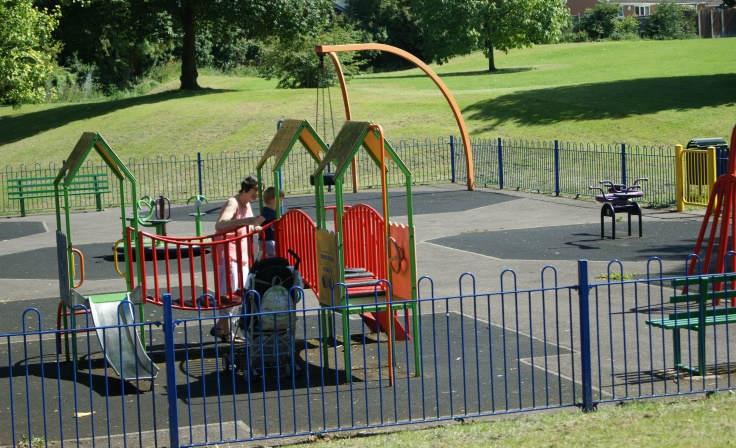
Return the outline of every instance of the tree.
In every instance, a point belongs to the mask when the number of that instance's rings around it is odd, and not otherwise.
[[[348,20],[367,35],[365,41],[386,44],[400,48],[422,59],[426,58],[422,48],[423,37],[415,11],[412,6],[415,0],[362,0],[348,2],[346,13]],[[378,53],[372,55],[375,65],[385,66],[408,63],[403,59],[390,54]]]
[[[182,32],[182,54],[181,89],[199,89],[197,80],[198,76],[196,60],[196,43],[197,27],[200,22],[206,22],[223,37],[228,36],[232,38],[237,37],[249,39],[275,37],[285,40],[294,39],[305,34],[309,34],[322,29],[332,16],[332,2],[328,0],[256,0],[244,2],[237,0],[156,0],[165,6],[180,21]]]
[[[103,47],[107,50],[115,49],[100,63],[117,65],[114,71],[124,78],[130,74],[140,74],[141,61],[148,63],[155,59],[154,55],[168,53],[181,58],[181,89],[199,89],[197,63],[197,44],[200,30],[205,30],[206,37],[225,44],[250,39],[263,39],[275,36],[285,40],[295,39],[322,29],[332,16],[332,4],[330,0],[147,0],[38,0],[42,1],[61,2],[65,15],[67,10],[75,12],[74,17],[82,17],[81,7],[97,11],[98,19],[81,27],[69,25],[70,32],[81,34],[80,39],[87,42],[65,50],[73,54],[78,47],[89,49],[85,56],[79,51],[80,62],[97,64]],[[179,43],[172,53],[170,42],[173,38]],[[89,59],[90,55],[95,55],[93,60]]]
[[[131,87],[155,65],[172,58],[176,43],[180,37],[173,30],[170,15],[159,10],[149,0],[129,0],[127,1],[95,1],[87,4],[79,2],[70,3],[64,2],[61,6],[63,14],[55,34],[59,41],[63,42],[64,46],[59,55],[59,64],[69,69],[73,73],[83,78],[88,76],[106,89],[126,89]]]
[[[494,50],[499,50],[505,53],[514,48],[530,47],[534,44],[552,43],[558,38],[569,14],[564,0],[421,0],[418,4],[418,14],[424,36],[424,52],[439,63],[444,63],[452,57],[471,53],[480,48],[489,61],[489,71],[495,71]]]
[[[586,15],[581,22],[581,29],[586,31],[589,37],[594,40],[605,39],[610,38],[616,29],[618,20],[618,16],[620,5],[611,3],[599,3],[593,8],[586,10]]]
[[[647,22],[647,33],[653,39],[662,40],[696,38],[696,22],[686,16],[682,7],[674,3],[663,2],[658,4],[656,10],[652,13]]]
[[[18,0],[13,2],[5,1],[0,3],[0,103],[12,105],[15,109],[24,104],[41,103],[45,98],[46,93],[44,88],[46,77],[51,73],[53,66],[52,62],[56,51],[51,35],[58,22],[59,13],[58,9],[41,11],[33,7],[31,0]]]

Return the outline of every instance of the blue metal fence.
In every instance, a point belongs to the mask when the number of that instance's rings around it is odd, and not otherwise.
[[[390,386],[386,335],[368,333],[360,320],[351,320],[351,342],[325,336],[319,313],[339,309],[302,307],[289,314],[296,323],[287,335],[300,376],[291,363],[269,369],[262,360],[250,364],[246,348],[262,343],[262,336],[241,347],[211,339],[207,331],[218,316],[175,312],[167,307],[146,307],[147,321],[133,324],[140,330],[145,329],[147,354],[161,369],[156,381],[121,380],[108,369],[98,342],[80,321],[76,362],[68,362],[55,351],[55,316],[42,316],[36,309],[24,312],[22,332],[1,335],[0,389],[9,392],[0,396],[0,446],[19,446],[20,441],[38,439],[42,445],[192,446],[299,437],[323,433],[443,421],[565,407],[593,410],[598,403],[688,394],[735,388],[731,378],[734,367],[728,324],[708,327],[705,337],[708,376],[696,376],[674,369],[673,342],[671,331],[646,325],[648,319],[665,316],[680,306],[669,302],[674,291],[657,258],[650,260],[647,274],[638,280],[613,280],[624,276],[621,262],[610,262],[606,281],[591,283],[586,260],[578,261],[578,281],[560,285],[556,268],[548,266],[541,271],[539,288],[519,289],[514,270],[501,273],[501,291],[477,292],[475,276],[463,274],[457,295],[436,297],[432,278],[420,278],[418,302],[422,376],[415,375],[412,342],[397,340],[394,351],[394,386]],[[686,363],[697,362],[697,337],[684,330],[681,349]],[[352,359],[351,381],[345,380],[342,350],[350,350]],[[332,313],[330,323],[338,335],[342,320]],[[254,376],[248,372],[266,368],[268,375]],[[270,315],[234,316],[267,319]],[[109,327],[102,330],[115,332],[120,327]]]
[[[667,147],[642,147],[623,144],[603,145],[549,141],[490,139],[477,138],[472,140],[476,185],[481,186],[525,190],[572,196],[594,196],[587,187],[605,179],[625,183],[639,177],[649,177],[643,201],[656,206],[675,205],[674,149]],[[263,150],[255,150],[241,153],[199,154],[194,157],[159,157],[128,160],[127,165],[138,181],[138,195],[166,196],[174,203],[184,204],[193,195],[203,195],[212,200],[225,199],[234,193],[243,177],[254,172]],[[410,170],[414,184],[446,183],[450,182],[465,183],[467,179],[466,158],[461,140],[450,136],[449,140],[400,141],[395,143],[395,148]],[[56,176],[62,164],[50,163],[46,165],[11,167],[0,173],[0,214],[18,214],[20,209],[18,201],[9,201],[7,186],[10,179],[25,177]],[[313,160],[303,148],[295,148],[284,171],[285,184],[281,187],[287,194],[310,193],[309,177],[315,169]],[[359,153],[356,165],[359,189],[380,187],[380,179],[367,154]],[[53,198],[27,199],[26,209],[36,212],[54,210]],[[94,196],[73,196],[72,208],[94,208]],[[107,168],[101,161],[89,160],[82,172],[107,172]],[[112,182],[113,192],[102,196],[106,206],[118,205],[117,185]],[[399,186],[404,180],[397,169],[388,174],[388,185]],[[352,176],[347,176],[350,181],[344,187],[353,190]]]

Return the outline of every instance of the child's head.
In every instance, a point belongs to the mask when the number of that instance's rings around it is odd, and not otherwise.
[[[275,202],[275,199],[276,189],[272,186],[266,189],[263,194],[263,199],[265,203],[271,204]],[[279,190],[279,196],[282,200],[285,196],[283,192]]]

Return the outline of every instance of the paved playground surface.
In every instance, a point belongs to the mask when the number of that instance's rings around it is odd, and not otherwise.
[[[434,279],[435,296],[457,295],[459,277],[467,271],[475,276],[477,291],[497,291],[500,285],[500,275],[506,269],[514,269],[521,288],[539,287],[539,273],[544,266],[551,265],[557,268],[562,283],[577,281],[577,259],[589,259],[592,275],[604,274],[611,259],[623,262],[625,272],[644,276],[646,272],[646,261],[653,256],[661,258],[666,274],[684,274],[686,256],[693,251],[703,219],[703,210],[680,212],[664,209],[643,209],[643,236],[639,239],[637,217],[633,218],[631,238],[627,234],[626,218],[617,223],[617,239],[610,239],[612,221],[606,217],[605,226],[606,238],[600,239],[600,204],[590,199],[573,199],[541,194],[479,188],[470,192],[460,185],[415,186],[412,197],[417,240],[417,274]],[[5,311],[0,318],[0,332],[20,331],[20,314],[24,308],[35,307],[44,315],[52,316],[58,302],[58,281],[55,240],[55,216],[51,214],[32,214],[24,218],[12,217],[0,219],[0,300]],[[120,213],[118,209],[78,212],[72,214],[72,242],[85,256],[85,293],[124,290],[124,283],[114,270],[112,245],[121,235]],[[168,234],[182,236],[195,234],[194,206],[181,206],[172,208],[172,221],[167,228]],[[404,189],[390,191],[389,207],[392,221],[406,222],[406,194]],[[363,203],[381,209],[381,191],[368,191],[345,195],[346,204]],[[203,205],[203,233],[212,233],[222,201]],[[287,196],[284,206],[299,208],[314,218],[315,209],[313,196]]]
[[[416,227],[417,267],[418,275],[432,277],[435,297],[456,296],[459,292],[459,277],[466,273],[473,273],[477,292],[499,292],[504,271],[511,268],[516,274],[516,286],[520,289],[540,287],[540,271],[549,264],[556,268],[560,285],[577,283],[577,259],[589,259],[591,278],[605,273],[611,260],[622,260],[624,272],[644,277],[648,258],[658,256],[667,275],[683,274],[685,270],[685,257],[693,250],[703,219],[703,211],[675,212],[671,210],[643,209],[643,237],[638,238],[638,224],[634,218],[631,237],[627,237],[626,218],[617,223],[617,239],[600,238],[600,205],[591,199],[573,199],[533,193],[479,189],[471,192],[459,185],[415,186],[413,193],[414,223]],[[4,310],[0,317],[0,333],[22,332],[24,310],[35,307],[41,313],[43,329],[54,329],[59,290],[56,264],[55,218],[54,214],[34,214],[24,217],[0,218],[0,302]],[[77,212],[72,214],[72,242],[85,256],[85,294],[125,290],[124,280],[114,272],[112,244],[120,238],[122,227],[118,208],[102,211]],[[181,206],[172,208],[172,222],[167,225],[167,234],[182,236],[195,234],[194,206]],[[391,190],[389,199],[390,215],[393,221],[407,222],[405,190]],[[381,210],[381,191],[368,191],[345,195],[346,204],[365,203]],[[287,196],[284,206],[300,208],[314,218],[315,210],[313,196]],[[221,202],[204,206],[203,233],[212,233]],[[208,366],[216,373],[214,347],[206,345]],[[352,334],[360,334],[360,320],[351,322]],[[306,307],[317,307],[316,298],[307,296]],[[161,313],[157,307],[147,307],[146,316]],[[610,237],[611,223],[607,217],[605,224],[606,235]],[[236,383],[236,392],[246,392],[244,384]],[[429,335],[437,331],[433,326],[421,334]],[[533,369],[525,369],[523,376],[533,375]],[[301,325],[317,327],[306,319]],[[465,319],[461,314],[453,315],[454,319]],[[104,369],[104,362],[94,368]],[[164,359],[153,359],[159,365]],[[605,280],[592,278],[591,282]]]

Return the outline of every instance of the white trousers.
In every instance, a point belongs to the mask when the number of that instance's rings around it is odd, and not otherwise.
[[[229,261],[227,269],[221,262],[219,266],[219,277],[220,293],[223,295],[227,294],[228,290],[227,282],[228,276],[231,282],[231,291],[235,291],[240,287],[239,278],[239,270],[242,271],[243,286],[246,283],[249,272],[248,264],[246,263],[241,266],[237,261]],[[231,308],[219,309],[218,311],[218,315],[225,316],[233,315],[237,310],[238,307],[229,307]]]

